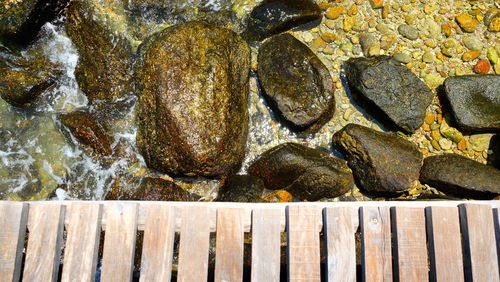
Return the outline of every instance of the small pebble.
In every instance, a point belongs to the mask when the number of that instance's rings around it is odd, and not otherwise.
[[[468,14],[463,13],[455,18],[460,27],[466,32],[474,32],[479,22]]]
[[[416,40],[418,37],[418,31],[414,28],[406,24],[403,24],[398,27],[398,32],[403,36],[408,39],[412,40]]]
[[[384,0],[369,0],[370,4],[373,9],[380,8],[383,6]]]
[[[441,149],[440,145],[439,145],[438,141],[434,140],[432,140],[431,143],[432,147],[437,150],[440,151]]]
[[[347,10],[342,6],[337,6],[329,8],[328,9],[325,14],[325,16],[329,19],[337,19],[340,15],[348,13],[347,12]]]
[[[477,37],[473,36],[466,36],[463,38],[463,42],[465,46],[466,47],[470,50],[477,50],[481,51],[483,47],[483,44]]]
[[[347,32],[351,30],[355,24],[355,18],[353,17],[345,17],[343,23],[343,30]]]
[[[444,150],[448,150],[451,149],[452,145],[453,142],[450,140],[445,138],[441,138],[443,139],[440,139],[438,143],[439,143],[440,147]]]
[[[486,74],[489,72],[490,68],[490,64],[488,60],[486,59],[482,59],[484,60],[480,60],[474,67],[474,71],[479,74]]]
[[[423,56],[422,57],[423,62],[427,63],[431,63],[434,62],[434,55],[430,52],[425,52]]]
[[[393,55],[393,58],[397,61],[405,64],[410,62],[411,58],[409,54],[405,52],[398,52]]]
[[[446,23],[441,25],[441,29],[442,33],[443,33],[448,37],[452,36],[451,35],[452,29],[451,31],[451,26],[448,24]]]
[[[498,54],[496,50],[492,48],[491,48],[487,50],[487,57],[490,61],[493,64],[497,64],[498,60]]]
[[[432,130],[431,134],[432,138],[432,139],[436,140],[440,140],[442,137],[439,130]]]
[[[433,124],[435,119],[434,113],[430,112],[426,112],[425,115],[424,122],[429,125]]]
[[[470,51],[466,52],[462,55],[462,60],[466,62],[471,61],[479,57],[480,53],[479,51],[475,50],[474,51]]]

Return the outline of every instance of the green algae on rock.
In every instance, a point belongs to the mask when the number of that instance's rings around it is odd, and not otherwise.
[[[500,131],[500,75],[466,75],[447,78],[444,83],[443,102],[448,106],[459,129],[466,132],[496,132]]]
[[[146,41],[140,48],[140,57],[136,67],[137,93],[139,97],[137,117],[138,128],[137,145],[147,164],[150,168],[177,175],[194,175],[218,177],[233,174],[238,171],[244,158],[248,128],[248,103],[250,60],[250,49],[240,36],[228,29],[215,27],[201,22],[191,22],[167,28]]]
[[[56,80],[63,73],[59,65],[53,63],[44,56],[39,48],[35,48],[27,51],[24,56],[19,53],[12,52],[8,49],[0,45],[0,72],[2,75],[0,78],[0,96],[6,101],[12,105],[17,107],[28,108],[34,106],[42,93],[55,84]]]
[[[322,126],[332,118],[335,110],[334,84],[327,68],[309,48],[291,35],[286,33],[271,37],[263,43],[259,50],[258,59],[258,77],[266,99],[285,125],[295,132],[306,134],[316,133]]]
[[[264,182],[266,188],[272,190],[285,190],[289,192],[300,200],[315,201],[325,198],[332,198],[340,196],[344,194],[353,188],[354,183],[352,175],[345,161],[331,156],[325,152],[295,143],[285,143],[272,148],[261,155],[248,169],[248,174],[261,178]]]
[[[413,186],[418,179],[423,157],[415,144],[400,137],[389,133],[381,132],[359,125],[350,123],[333,135],[332,141],[335,148],[344,154],[349,166],[352,170],[356,180],[360,187],[369,192],[383,192],[389,193],[400,192],[408,190]]]
[[[272,35],[281,33],[294,27],[310,22],[321,19],[322,15],[319,6],[310,0],[266,0],[252,10],[248,19],[248,25],[246,35],[250,40],[261,40]]]
[[[90,1],[79,0],[73,2],[66,12],[67,17],[66,26],[67,33],[75,45],[80,56],[75,72],[75,76],[80,88],[87,97],[91,103],[95,100],[104,100],[112,102],[121,98],[133,91],[133,72],[132,68],[134,59],[132,46],[127,38],[104,19],[99,18],[104,16],[93,10],[94,6],[89,3]]]
[[[90,147],[97,156],[111,156],[113,152],[111,146],[113,139],[104,132],[101,127],[90,114],[81,111],[78,111],[66,114],[63,114],[59,116],[60,121],[67,127],[75,138],[81,143]]]
[[[396,127],[410,133],[414,132],[423,124],[426,110],[431,103],[434,95],[432,91],[414,74],[405,66],[401,64],[391,57],[385,56],[376,56],[368,58],[351,58],[345,64],[345,71],[351,93],[355,101],[371,114],[388,127]]]
[[[232,175],[222,180],[219,186],[219,189],[216,201],[235,202],[265,202],[262,198],[264,191],[264,184],[262,180],[256,177],[248,175]]]
[[[500,171],[492,166],[488,166],[462,156],[453,154],[445,154],[438,156],[432,156],[425,159],[421,172],[420,181],[436,188],[444,192],[471,198],[491,198],[500,193]]]
[[[63,10],[67,4],[67,1],[61,0],[18,0],[16,1],[6,1],[0,4],[0,40],[5,41],[12,41],[17,44],[26,45],[32,42],[37,36],[40,29],[46,22],[51,21]]]

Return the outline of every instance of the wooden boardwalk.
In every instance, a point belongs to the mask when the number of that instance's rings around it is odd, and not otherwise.
[[[178,264],[175,274],[177,281],[206,281],[209,276],[215,281],[242,281],[244,269],[244,232],[251,232],[252,239],[250,276],[252,281],[280,281],[281,233],[287,233],[287,269],[285,274],[289,281],[482,281],[500,281],[499,270],[500,223],[498,213],[500,201],[462,202],[365,202],[266,204],[168,202],[134,202],[120,201],[98,202],[12,202],[0,201],[0,281],[86,281],[95,281],[98,261],[100,281],[132,281],[137,231],[144,231],[139,281],[170,281],[172,274],[175,234],[179,233]],[[216,233],[215,270],[209,273],[209,248],[211,231]],[[361,277],[357,277],[356,264],[356,252],[361,253]],[[104,242],[101,259],[98,250],[102,229],[104,233]],[[361,244],[356,245],[356,232],[360,232]]]

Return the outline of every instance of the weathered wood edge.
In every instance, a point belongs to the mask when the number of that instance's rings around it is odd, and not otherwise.
[[[487,204],[494,208],[500,208],[500,201],[484,201],[479,201],[389,201],[370,201],[348,202],[308,202],[286,203],[246,203],[224,202],[166,202],[144,201],[129,201],[139,203],[138,224],[138,230],[144,230],[145,216],[145,210],[147,206],[153,204],[170,205],[176,207],[176,214],[181,214],[182,207],[187,206],[208,206],[212,209],[222,208],[220,207],[239,208],[244,209],[243,220],[244,232],[250,232],[251,228],[251,211],[255,208],[273,208],[285,210],[286,206],[297,205],[315,206],[322,209],[326,207],[345,207],[345,206],[357,208],[374,206],[381,207],[391,207],[395,206],[414,207],[445,206],[449,206],[458,207],[458,205],[467,203],[474,204]],[[68,206],[75,202],[99,202],[105,205],[115,201],[35,201],[33,202],[25,202],[31,205],[62,204]],[[216,213],[210,213],[211,218],[207,219],[210,221],[210,232],[215,232],[216,228]],[[284,213],[280,220],[281,232],[284,232],[286,223]],[[176,219],[175,231],[179,233],[181,225],[180,217]],[[106,225],[105,218],[106,212],[104,208],[102,227],[104,230]],[[69,215],[65,216],[65,225],[69,224]],[[322,228],[321,217],[318,220],[318,228]]]

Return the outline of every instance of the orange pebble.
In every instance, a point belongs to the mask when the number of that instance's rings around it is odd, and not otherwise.
[[[482,59],[484,60],[480,60],[474,67],[474,71],[479,74],[485,74],[489,72],[490,68],[490,64],[488,60],[486,59]]]

